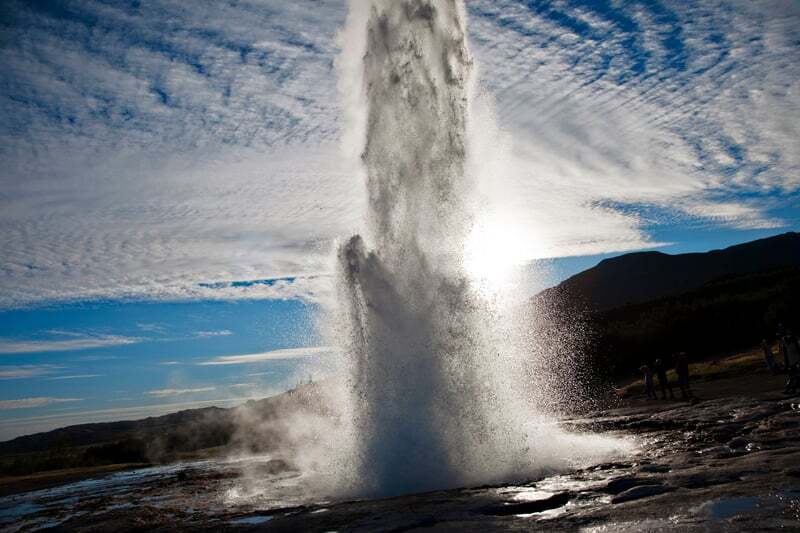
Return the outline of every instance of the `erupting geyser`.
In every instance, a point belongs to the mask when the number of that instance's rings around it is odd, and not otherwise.
[[[362,158],[367,175],[368,209],[365,235],[353,237],[339,248],[340,305],[346,340],[341,342],[348,372],[349,410],[354,437],[348,460],[357,480],[355,490],[364,495],[389,495],[519,478],[536,470],[554,454],[567,458],[578,441],[550,427],[545,437],[528,389],[536,384],[522,338],[514,338],[518,329],[486,299],[465,266],[466,243],[476,218],[474,186],[468,172],[472,59],[466,40],[464,3],[457,0],[357,0],[351,4],[351,23],[365,23],[358,49],[366,114],[360,126],[365,134]]]

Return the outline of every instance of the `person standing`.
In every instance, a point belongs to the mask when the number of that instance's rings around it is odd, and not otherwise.
[[[666,392],[669,392],[670,399],[675,399],[674,394],[670,383],[667,376],[667,370],[666,366],[660,358],[655,361],[655,371],[658,378],[659,384],[661,390],[662,396],[662,400],[666,400]]]
[[[800,346],[796,337],[788,332],[782,339],[781,346],[784,357],[785,367],[788,377],[785,389],[785,393],[796,393],[800,387]]]
[[[675,369],[678,379],[678,383],[681,390],[682,399],[694,398],[690,386],[690,378],[688,357],[684,351],[677,355]]]
[[[639,369],[643,373],[644,379],[645,392],[648,399],[657,399],[657,397],[654,384],[653,373],[648,365],[644,365]]]
[[[766,339],[763,339],[761,345],[765,360],[766,365],[772,374],[778,374],[780,370],[774,359],[772,348]]]
[[[789,332],[782,337],[780,341],[780,350],[784,360],[784,365],[787,372],[795,365],[800,363],[800,348],[798,348],[797,340],[795,336]]]

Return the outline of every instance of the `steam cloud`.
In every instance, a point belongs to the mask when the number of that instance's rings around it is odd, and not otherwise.
[[[535,353],[535,345],[521,326],[527,319],[517,306],[489,296],[468,271],[464,253],[479,213],[476,181],[487,177],[474,174],[481,167],[467,151],[490,140],[480,138],[484,126],[473,121],[476,116],[486,121],[490,114],[471,114],[476,96],[472,83],[473,60],[466,41],[466,13],[461,1],[377,0],[368,3],[352,1],[340,67],[345,77],[340,86],[348,89],[348,103],[358,106],[347,115],[353,130],[346,140],[362,139],[368,201],[365,237],[353,236],[339,251],[340,283],[339,333],[347,379],[344,421],[352,422],[342,463],[349,468],[352,491],[360,495],[383,496],[511,479],[614,448],[614,443],[565,435],[546,423],[542,414],[548,399],[534,393],[539,381],[551,379],[544,353]],[[549,449],[541,443],[558,443],[559,448]]]
[[[346,129],[343,140],[345,154],[360,168],[367,198],[362,235],[353,236],[338,247],[338,300],[321,314],[321,329],[331,353],[313,363],[326,377],[265,404],[254,403],[237,410],[237,443],[244,454],[264,454],[299,472],[305,497],[382,497],[421,491],[520,480],[631,451],[629,443],[608,437],[570,434],[560,429],[553,415],[561,399],[578,393],[574,358],[579,335],[556,326],[564,321],[545,308],[534,309],[513,283],[501,290],[471,270],[472,239],[483,215],[480,191],[506,170],[488,155],[498,136],[489,101],[474,88],[474,60],[467,44],[465,8],[460,0],[353,0],[339,41],[343,51],[337,62]],[[248,499],[261,490],[259,469],[245,467],[244,483],[227,496]]]

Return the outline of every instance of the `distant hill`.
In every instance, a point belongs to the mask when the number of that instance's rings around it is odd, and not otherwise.
[[[220,447],[233,447],[240,451],[265,452],[279,449],[285,442],[286,437],[283,425],[277,422],[287,416],[300,412],[326,415],[321,406],[325,403],[319,399],[320,389],[317,384],[309,384],[276,396],[260,400],[251,400],[238,407],[228,408],[209,407],[182,411],[162,416],[138,420],[75,425],[54,430],[20,437],[0,443],[0,475],[25,475],[41,471],[122,463],[171,462],[188,454]]]
[[[228,418],[230,409],[209,407],[200,409],[186,410],[161,416],[132,421],[124,421],[75,425],[35,434],[18,437],[12,440],[0,443],[0,455],[45,451],[53,448],[85,446],[111,442],[133,435],[142,436],[152,433],[162,433],[172,431],[178,428],[200,423],[208,424],[212,420],[221,421]]]
[[[576,354],[582,373],[598,383],[628,376],[645,363],[651,363],[658,358],[668,360],[675,352],[686,352],[691,359],[703,359],[757,346],[762,339],[774,340],[778,323],[800,332],[800,233],[788,233],[705,253],[671,255],[655,252],[633,253],[606,260],[537,295],[532,302],[536,310],[534,327],[543,332],[541,337],[560,340],[549,349],[557,354],[560,344],[566,344],[568,353]]]
[[[601,261],[598,265],[569,278],[554,288],[543,292],[542,296],[546,298],[557,296],[579,302],[591,311],[602,311],[626,305],[641,303],[682,293],[719,279],[800,266],[800,233],[790,232],[784,234],[709,252],[672,255],[659,252],[646,252],[632,253]]]

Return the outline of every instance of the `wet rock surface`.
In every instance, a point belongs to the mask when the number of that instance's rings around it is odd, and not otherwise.
[[[258,485],[243,477],[238,463],[202,462],[114,475],[54,489],[0,499],[0,529],[9,531],[45,529],[79,531],[136,530],[167,530],[366,531],[405,531],[417,529],[464,531],[516,530],[581,531],[777,531],[800,530],[800,399],[766,395],[758,398],[719,398],[690,404],[652,402],[608,410],[564,423],[570,429],[600,431],[635,437],[640,451],[627,462],[597,465],[523,484],[444,491],[371,501],[307,503],[292,483],[298,474],[270,457],[248,470],[258,472]]]
[[[624,503],[630,501],[636,500],[665,493],[675,489],[673,487],[657,483],[635,486],[625,491],[611,499],[612,504]]]

